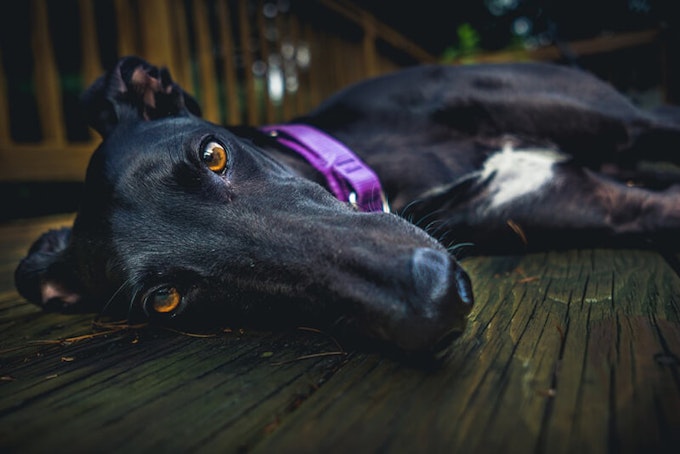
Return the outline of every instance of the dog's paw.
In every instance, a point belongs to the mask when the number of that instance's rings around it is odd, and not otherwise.
[[[15,284],[19,293],[29,301],[47,310],[54,311],[69,311],[77,307],[81,299],[80,294],[74,290],[73,280],[67,267],[63,266],[62,256],[67,247],[70,238],[71,228],[62,228],[55,230],[50,230],[41,235],[33,244],[27,255],[20,263],[15,272]]]

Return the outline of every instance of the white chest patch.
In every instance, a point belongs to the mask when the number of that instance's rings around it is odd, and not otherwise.
[[[554,178],[554,164],[566,160],[565,156],[551,149],[515,149],[508,143],[502,150],[492,155],[485,161],[482,172],[482,178],[490,178],[489,185],[490,204],[489,208],[496,208],[522,196],[538,191]]]

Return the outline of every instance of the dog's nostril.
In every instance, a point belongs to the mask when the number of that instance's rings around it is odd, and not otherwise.
[[[455,280],[458,293],[462,303],[464,303],[470,310],[474,301],[471,281],[468,275],[461,268],[457,268],[454,272]]]
[[[411,273],[416,294],[421,296],[427,301],[437,301],[444,297],[449,289],[449,278],[450,274],[451,260],[447,253],[433,249],[427,248],[417,248],[413,254],[411,261]]]

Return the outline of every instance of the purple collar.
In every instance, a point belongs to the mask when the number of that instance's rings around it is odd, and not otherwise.
[[[339,200],[348,202],[356,206],[362,211],[371,212],[381,211],[389,212],[389,207],[377,175],[348,148],[333,138],[321,131],[308,125],[298,124],[281,124],[261,127],[262,131],[273,137],[281,144],[298,153],[326,178],[329,189]]]

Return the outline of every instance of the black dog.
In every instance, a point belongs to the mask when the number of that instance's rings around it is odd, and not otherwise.
[[[330,159],[286,125],[261,129],[243,127],[226,129],[201,120],[198,105],[162,71],[135,57],[123,59],[84,95],[90,123],[105,138],[89,162],[82,204],[72,229],[46,232],[34,245],[15,273],[18,290],[29,300],[47,308],[121,311],[129,317],[140,315],[164,323],[210,322],[272,327],[306,323],[387,341],[408,352],[438,351],[463,329],[473,300],[469,278],[444,246],[470,241],[480,250],[557,246],[622,237],[677,236],[680,225],[680,185],[659,173],[635,169],[640,159],[680,161],[680,122],[674,109],[653,114],[640,112],[609,86],[580,71],[544,64],[416,67],[358,84],[337,94],[308,115],[295,121],[323,149],[341,149]],[[396,214],[366,213],[380,207],[383,190]],[[342,150],[343,144],[355,152],[368,167]],[[352,173],[364,175],[368,179],[356,182]],[[335,158],[337,166],[323,167]],[[374,171],[381,182],[371,180]]]

